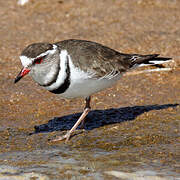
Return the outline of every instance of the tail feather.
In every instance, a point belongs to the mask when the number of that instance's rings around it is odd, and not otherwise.
[[[151,66],[156,66],[160,67],[163,63],[171,61],[172,58],[161,57],[157,57],[160,55],[158,54],[152,54],[148,55],[132,55],[131,60],[130,58],[131,62],[131,67],[139,67],[153,65]]]

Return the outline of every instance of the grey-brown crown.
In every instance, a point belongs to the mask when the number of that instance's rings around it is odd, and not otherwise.
[[[53,45],[49,43],[33,43],[35,44],[31,44],[24,49],[21,54],[21,56],[25,56],[30,58],[34,58],[43,53],[49,50],[52,50],[53,49]]]

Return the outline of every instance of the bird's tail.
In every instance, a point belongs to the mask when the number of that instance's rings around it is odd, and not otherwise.
[[[131,64],[132,69],[134,67],[139,67],[148,66],[150,65],[160,67],[163,63],[171,61],[171,58],[161,57],[157,57],[160,55],[158,54],[143,55],[139,55],[135,54],[130,58]]]

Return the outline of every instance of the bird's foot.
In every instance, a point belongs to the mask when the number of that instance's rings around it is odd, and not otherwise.
[[[68,142],[71,136],[71,134],[72,133],[68,132],[66,134],[62,136],[59,136],[55,139],[51,141],[54,142],[61,141],[65,139],[66,139],[65,142],[66,144]]]
[[[75,124],[71,129],[71,130],[67,132],[64,136],[60,136],[57,138],[51,141],[55,142],[60,141],[66,139],[65,142],[66,144],[70,138],[71,137],[73,133],[82,121],[82,124],[84,124],[83,120],[84,120],[90,110],[90,107],[86,107],[82,114],[78,120]]]
[[[68,131],[65,135],[59,136],[56,138],[52,140],[51,141],[51,142],[55,142],[64,140],[65,138],[65,143],[67,143],[71,137],[75,136],[84,132],[85,132],[85,129],[81,129],[83,130],[75,130],[72,132]]]

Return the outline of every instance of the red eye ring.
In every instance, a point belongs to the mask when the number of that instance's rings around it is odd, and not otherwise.
[[[41,64],[43,62],[43,58],[41,57],[35,60],[35,64]]]

